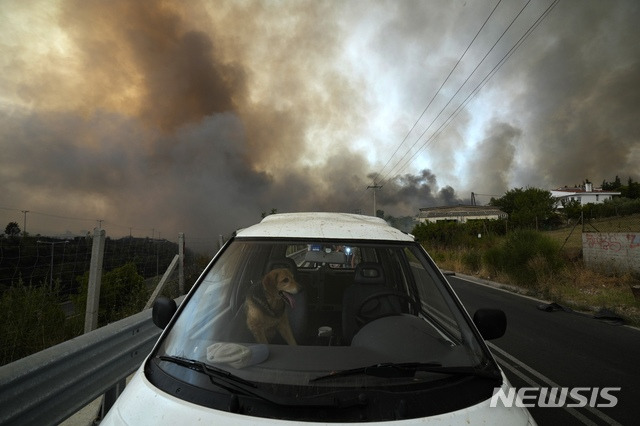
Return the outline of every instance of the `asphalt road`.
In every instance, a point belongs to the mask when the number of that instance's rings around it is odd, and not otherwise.
[[[566,407],[536,407],[528,409],[540,425],[555,424],[570,425],[574,424],[607,425],[614,424],[635,425],[640,423],[640,330],[608,321],[598,320],[591,315],[561,310],[548,312],[539,309],[540,305],[550,302],[537,300],[482,284],[470,277],[448,276],[448,280],[471,315],[479,308],[489,307],[502,309],[507,315],[507,332],[503,337],[489,342],[490,348],[514,387],[590,387],[615,387],[621,390],[609,393],[618,399],[617,406],[607,408],[595,407],[572,408]],[[589,397],[592,391],[581,391],[582,395]],[[609,402],[601,398],[596,403],[603,404]]]

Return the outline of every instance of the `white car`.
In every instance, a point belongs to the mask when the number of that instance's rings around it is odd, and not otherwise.
[[[269,215],[257,225],[238,231],[213,259],[177,311],[173,300],[157,299],[153,311],[154,322],[164,330],[159,341],[103,421],[101,425],[250,424],[334,423],[437,424],[459,425],[480,424],[526,425],[535,423],[525,408],[490,407],[491,396],[501,389],[506,395],[511,387],[482,339],[500,338],[507,326],[503,311],[482,308],[471,319],[436,265],[414,238],[373,217],[338,213],[295,213]]]

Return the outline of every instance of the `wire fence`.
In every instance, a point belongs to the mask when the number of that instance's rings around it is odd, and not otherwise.
[[[30,287],[46,287],[50,290],[56,289],[56,296],[64,299],[76,293],[80,287],[79,282],[89,270],[92,245],[92,229],[97,228],[106,230],[105,252],[103,262],[104,273],[133,262],[139,275],[150,282],[162,275],[178,250],[178,232],[172,237],[166,237],[171,234],[157,227],[148,226],[131,226],[106,219],[94,219],[68,216],[0,206],[0,292],[0,297],[6,289],[19,285]],[[187,236],[185,243],[185,273],[198,268],[204,262],[213,256],[225,238],[219,235],[203,236]]]
[[[87,290],[92,262],[94,236],[62,238],[22,235],[1,235],[0,240],[0,343],[0,366],[82,334],[85,317],[85,309],[88,304]],[[98,323],[102,326],[138,312],[144,308],[153,290],[160,281],[175,257],[182,252],[184,291],[188,291],[211,258],[197,254],[185,244],[181,251],[177,237],[175,242],[164,239],[125,237],[115,239],[106,237],[102,252],[102,267]],[[181,294],[177,269],[169,277],[161,295],[174,298]]]
[[[62,298],[74,293],[79,289],[79,281],[89,270],[91,259],[92,237],[78,237],[67,239],[28,236],[26,237],[8,237],[0,238],[0,291],[15,285],[34,286],[46,286],[51,290],[55,287]],[[178,251],[177,243],[159,239],[125,237],[120,239],[106,239],[105,244],[105,252],[102,269],[106,272],[129,263],[135,264],[138,274],[147,279],[157,277],[162,274]],[[189,260],[195,260],[190,255]]]

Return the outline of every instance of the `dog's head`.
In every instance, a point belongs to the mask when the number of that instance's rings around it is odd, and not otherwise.
[[[300,286],[296,281],[292,272],[286,268],[279,268],[274,269],[264,276],[262,283],[267,293],[274,295],[276,294],[281,297],[293,308],[295,304],[294,300],[291,295],[296,294],[300,291]]]

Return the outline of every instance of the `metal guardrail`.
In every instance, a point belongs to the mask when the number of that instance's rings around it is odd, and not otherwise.
[[[151,317],[151,309],[139,313],[14,362],[0,367],[0,425],[57,424],[66,419],[123,380],[137,369],[151,350],[161,332],[153,323]]]

